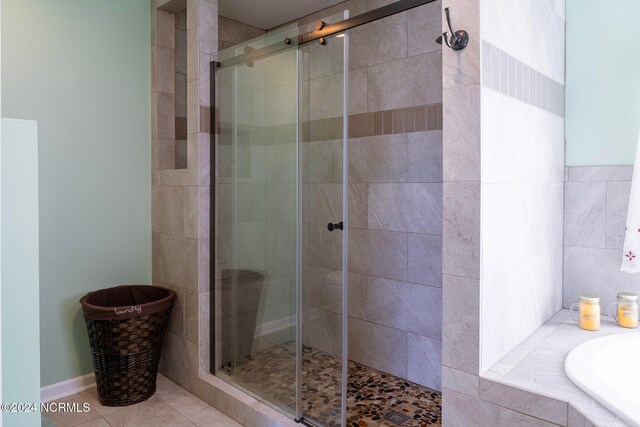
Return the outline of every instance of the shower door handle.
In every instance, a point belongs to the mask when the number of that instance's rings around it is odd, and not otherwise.
[[[327,226],[327,228],[330,232],[336,229],[344,230],[343,229],[343,223],[342,221],[338,223],[329,223]]]

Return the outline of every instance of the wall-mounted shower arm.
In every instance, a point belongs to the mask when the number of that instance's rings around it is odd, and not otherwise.
[[[444,41],[447,46],[452,49],[458,51],[463,49],[467,46],[469,38],[468,33],[463,30],[454,31],[451,23],[450,12],[450,8],[446,7],[445,10],[445,14],[448,27],[450,31],[444,33],[436,39],[436,43],[440,44]]]

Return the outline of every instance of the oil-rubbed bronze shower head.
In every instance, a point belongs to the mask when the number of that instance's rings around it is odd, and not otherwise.
[[[463,49],[467,46],[469,39],[468,33],[464,30],[460,30],[454,31],[452,27],[450,15],[450,8],[446,7],[445,10],[445,14],[449,31],[444,33],[436,39],[436,43],[441,44],[445,43],[448,47],[454,50],[458,51]]]

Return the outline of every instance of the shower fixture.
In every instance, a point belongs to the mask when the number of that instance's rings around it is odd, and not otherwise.
[[[447,24],[451,34],[451,37],[448,32],[445,32],[435,40],[438,44],[442,44],[443,40],[448,47],[454,50],[459,51],[463,49],[467,46],[469,39],[468,33],[463,30],[454,31],[451,24],[450,12],[450,8],[445,8],[445,13]]]

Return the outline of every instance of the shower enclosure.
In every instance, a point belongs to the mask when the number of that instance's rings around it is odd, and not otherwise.
[[[349,138],[384,136],[395,122],[396,134],[441,129],[441,99],[419,106],[412,99],[411,108],[381,109],[370,114],[350,114],[350,44],[350,29],[380,20],[394,23],[395,15],[435,0],[402,0],[350,19],[346,10],[304,26],[287,26],[218,52],[218,61],[211,64],[212,84],[216,106],[211,122],[217,124],[217,142],[212,154],[212,172],[216,178],[212,196],[212,278],[211,371],[269,405],[309,425],[346,426],[348,376],[347,327],[350,321],[350,307],[363,299],[367,276],[392,277],[363,266],[363,260],[348,260],[348,243],[354,241],[362,249],[365,229],[387,230],[386,224],[373,224],[367,213],[368,181],[386,181],[386,177],[363,179],[362,162],[356,167],[357,176],[350,180]],[[428,197],[441,198],[441,189],[428,187]],[[368,256],[375,263],[375,241]],[[357,85],[363,81],[356,69]],[[352,229],[356,234],[353,240],[348,237]],[[392,116],[400,111],[400,121]],[[406,231],[422,232],[421,227]],[[437,218],[432,231],[436,236]],[[379,131],[376,127],[379,112]]]
[[[344,114],[347,58],[345,33],[327,37],[322,44],[286,45],[283,40],[293,40],[305,30],[295,28],[279,31],[220,52],[220,66],[216,73],[219,120],[218,166],[222,180],[218,187],[220,287],[217,291],[219,343],[214,366],[218,367],[216,374],[224,376],[297,418],[301,417],[306,370],[303,349],[304,338],[316,339],[316,316],[328,316],[322,326],[331,328],[323,333],[327,341],[321,346],[333,355],[343,356],[338,363],[344,365],[342,342],[346,312],[340,309],[345,297],[341,286],[346,258],[346,230],[334,224],[346,223],[344,166],[333,168],[332,156],[337,156],[344,165],[346,119]],[[303,289],[299,289],[308,266],[320,263],[339,276],[336,281],[338,289],[325,297],[328,310],[323,313],[306,312],[302,307]],[[341,366],[328,374],[332,397],[338,407],[336,416],[338,423],[344,402],[344,371]],[[313,182],[331,182],[332,193],[314,197]],[[274,348],[278,351],[262,352],[272,357],[262,363],[250,363],[252,355]],[[321,94],[312,82],[321,68],[326,82]],[[266,48],[279,49],[271,54],[245,60],[251,53]],[[341,16],[325,18],[324,22],[340,20]]]

